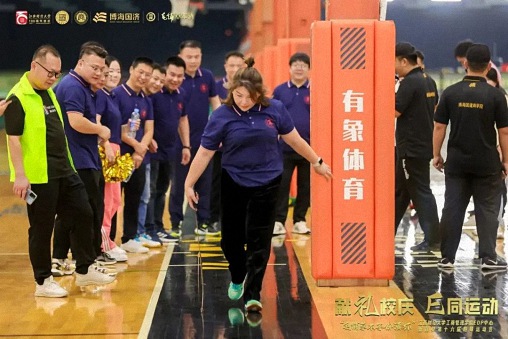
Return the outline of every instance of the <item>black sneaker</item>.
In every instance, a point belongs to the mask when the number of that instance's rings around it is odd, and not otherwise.
[[[220,235],[221,233],[221,231],[219,229],[219,224],[218,222],[214,222],[208,227],[207,234],[210,235]]]
[[[198,235],[206,235],[208,234],[208,230],[209,226],[207,223],[200,223],[196,229],[195,227],[195,234]]]
[[[503,259],[499,258],[496,260],[487,257],[483,257],[485,258],[482,258],[481,269],[490,270],[495,270],[506,269],[507,265],[507,264]]]
[[[96,262],[99,265],[113,265],[117,263],[116,259],[115,259],[109,254],[105,252],[103,252],[97,257]]]
[[[424,241],[424,242],[421,243],[417,245],[410,247],[411,251],[416,251],[427,252],[429,251],[429,247],[428,243]]]
[[[435,252],[439,252],[441,247],[441,244],[439,243],[434,243],[429,245],[429,250]]]
[[[443,258],[437,263],[438,268],[447,269],[453,269],[454,267],[454,261],[453,259]]]

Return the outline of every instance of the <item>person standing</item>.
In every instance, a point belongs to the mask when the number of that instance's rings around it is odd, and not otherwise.
[[[411,200],[418,214],[420,225],[424,233],[424,239],[422,243],[416,245],[410,248],[416,251],[438,250],[439,236],[438,230],[439,221],[436,202],[430,186],[430,161],[432,157],[432,144],[433,116],[436,103],[437,90],[425,75],[417,62],[416,48],[408,43],[397,43],[395,50],[396,54],[395,69],[398,76],[403,78],[396,94],[396,154],[395,207],[395,233]]]
[[[30,67],[30,71],[26,72],[8,94],[11,104],[6,108],[5,117],[10,175],[14,194],[25,200],[32,190],[36,195],[35,201],[27,201],[27,212],[30,226],[28,232],[28,249],[36,283],[35,297],[65,297],[69,293],[53,280],[51,269],[51,241],[56,215],[60,215],[64,223],[70,227],[71,247],[73,255],[76,260],[76,285],[81,286],[94,284],[101,285],[113,282],[115,278],[102,273],[93,265],[96,255],[92,240],[93,232],[93,212],[90,206],[85,188],[74,168],[73,161],[64,131],[62,111],[56,97],[51,87],[61,75],[61,60],[59,52],[52,45],[42,45],[34,53]]]
[[[271,241],[275,218],[275,205],[283,168],[283,163],[278,144],[279,135],[292,147],[312,164],[316,172],[328,179],[332,177],[329,167],[299,135],[287,110],[280,101],[267,99],[260,73],[253,66],[253,58],[246,59],[247,68],[237,71],[230,86],[228,97],[222,106],[213,112],[202,137],[201,144],[191,165],[185,184],[185,192],[191,208],[199,210],[201,206],[200,196],[193,186],[206,169],[214,154],[222,143],[223,150],[221,187],[222,219],[222,233],[221,246],[228,263],[232,279],[228,289],[228,295],[231,300],[238,300],[243,296],[246,312],[250,313],[262,311],[260,296],[263,279],[270,253]]]
[[[215,154],[212,163],[212,183],[210,203],[210,221],[211,229],[219,230],[220,214],[220,188],[221,184],[220,181],[222,170],[222,153],[220,149]],[[221,100],[225,100],[227,98],[228,90],[228,84],[232,81],[233,77],[237,70],[245,66],[244,60],[244,56],[242,53],[235,51],[231,51],[226,54],[224,67],[226,74],[226,76],[216,82],[216,90],[217,94]]]
[[[93,41],[82,44],[76,66],[60,82],[56,87],[55,93],[63,110],[66,114],[64,118],[65,131],[76,169],[86,188],[90,205],[94,214],[94,244],[97,260],[102,263],[109,264],[117,262],[109,255],[101,250],[102,236],[101,230],[104,212],[104,199],[102,167],[100,162],[98,148],[98,138],[106,142],[110,136],[110,129],[96,122],[96,91],[106,68],[105,59],[108,53],[101,44]],[[55,229],[53,258],[60,260],[67,258],[69,247],[69,226],[62,223],[61,217],[57,217]]]
[[[484,44],[472,44],[467,51],[465,65],[467,74],[462,81],[449,87],[443,92],[436,110],[433,140],[433,164],[435,168],[445,173],[445,200],[441,222],[442,241],[441,246],[442,259],[438,262],[438,266],[446,269],[453,268],[462,232],[462,223],[469,200],[473,197],[475,204],[475,212],[479,242],[479,255],[482,269],[506,269],[506,262],[496,256],[496,234],[501,196],[502,181],[508,169],[508,111],[505,97],[499,90],[487,84],[485,76],[490,67],[490,49]],[[450,124],[450,134],[448,142],[446,165],[440,153],[448,124]],[[496,127],[498,131],[503,162],[501,162],[497,149]]]
[[[161,92],[155,94],[151,97],[154,110],[154,138],[157,144],[157,152],[151,155],[151,161],[150,196],[145,227],[149,236],[153,238],[156,236],[164,243],[179,241],[179,226],[174,224],[171,232],[166,232],[163,223],[163,216],[167,191],[174,176],[174,159],[179,157],[182,165],[188,165],[191,154],[189,148],[182,148],[181,154],[176,154],[176,146],[179,135],[182,145],[189,145],[189,124],[185,108],[186,103],[184,91],[180,87],[184,79],[185,63],[180,57],[175,56],[167,58],[165,83]]]
[[[113,90],[114,96],[114,101],[117,105],[122,116],[122,135],[121,154],[130,153],[134,161],[135,169],[130,178],[127,182],[123,184],[124,192],[124,221],[122,241],[122,249],[131,253],[145,253],[149,250],[142,245],[137,237],[137,231],[140,201],[143,191],[145,183],[145,169],[148,161],[145,157],[153,136],[153,111],[152,104],[143,91],[143,89],[151,78],[153,69],[152,65],[153,63],[152,59],[145,57],[136,57],[130,67],[128,80]],[[132,114],[135,110],[139,113],[140,125],[133,138],[129,133],[129,127]]]
[[[187,103],[186,112],[188,116],[190,132],[190,145],[183,145],[178,140],[177,147],[177,154],[180,154],[183,148],[191,150],[191,161],[195,155],[200,143],[201,136],[208,121],[210,104],[213,111],[221,104],[216,92],[216,87],[214,77],[211,71],[200,67],[202,59],[201,43],[194,40],[187,40],[180,43],[179,56],[186,62],[185,77],[182,86],[187,96]],[[213,229],[210,224],[210,197],[212,169],[209,165],[195,188],[199,191],[201,198],[200,208],[197,214],[197,223],[194,233],[198,235],[216,235],[220,233],[217,229]],[[183,185],[189,169],[188,165],[181,164],[178,156],[175,160],[175,180],[171,186],[170,199],[170,216],[173,229],[180,228],[183,221],[183,205],[185,192]]]
[[[283,155],[284,170],[282,176],[277,204],[277,211],[273,234],[278,235],[286,233],[285,224],[288,211],[288,201],[291,181],[295,168],[297,169],[297,194],[293,214],[293,233],[308,234],[311,232],[306,223],[306,214],[310,204],[310,166],[307,160],[286,144],[281,137],[280,142]],[[276,87],[273,93],[273,98],[281,101],[289,112],[294,122],[296,130],[307,143],[310,143],[310,85],[308,77],[310,66],[310,57],[304,53],[296,53],[290,57],[289,63],[290,69],[290,80]]]

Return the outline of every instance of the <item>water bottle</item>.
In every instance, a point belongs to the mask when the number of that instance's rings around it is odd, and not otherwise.
[[[138,120],[139,122],[140,117],[139,110],[138,108],[134,108],[134,110],[131,115],[129,127],[129,131],[128,135],[132,138],[135,138],[136,136],[137,131],[136,130],[136,124]]]

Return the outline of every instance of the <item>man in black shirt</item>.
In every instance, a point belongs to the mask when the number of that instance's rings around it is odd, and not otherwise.
[[[73,255],[76,260],[76,282],[78,286],[107,284],[116,279],[99,271],[92,265],[95,258],[95,252],[92,246],[92,211],[87,201],[87,195],[83,184],[75,171],[67,144],[60,106],[51,87],[61,74],[61,61],[59,53],[53,46],[43,45],[36,50],[32,59],[30,71],[25,73],[9,93],[10,104],[5,111],[5,124],[8,137],[9,164],[14,195],[27,200],[27,209],[29,221],[29,254],[36,282],[35,297],[65,297],[69,293],[53,280],[51,269],[51,251],[50,244],[56,213],[71,227],[71,246]]]
[[[473,196],[479,241],[479,254],[482,269],[506,269],[506,262],[498,258],[496,252],[496,235],[501,194],[502,180],[508,168],[508,160],[501,163],[497,149],[496,126],[499,134],[499,143],[502,151],[503,159],[508,159],[508,111],[505,97],[500,91],[486,83],[485,75],[490,68],[490,52],[487,46],[474,43],[467,51],[465,65],[467,74],[462,81],[447,88],[442,95],[435,114],[434,143],[433,149],[434,154],[433,165],[440,171],[445,170],[445,202],[441,222],[442,242],[441,246],[442,258],[437,265],[442,268],[453,268],[456,253],[460,241],[464,216],[470,197]],[[448,123],[451,124],[448,144],[446,166],[441,154],[441,150]]]
[[[423,72],[417,62],[416,48],[408,43],[397,43],[396,48],[396,54],[395,69],[398,76],[403,78],[396,94],[396,153],[395,232],[411,199],[419,216],[419,222],[425,236],[423,242],[410,249],[417,251],[426,251],[430,249],[437,250],[439,241],[438,227],[439,223],[435,198],[430,187],[430,161],[432,157],[432,142],[433,116],[437,95],[437,90],[434,84]]]

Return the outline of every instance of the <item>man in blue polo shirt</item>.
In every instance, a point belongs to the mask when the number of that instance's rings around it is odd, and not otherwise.
[[[90,86],[98,83],[106,67],[105,60],[107,53],[103,46],[96,42],[85,42],[81,47],[78,61],[75,68],[69,72],[56,87],[55,93],[64,113],[64,125],[75,167],[86,188],[90,205],[94,214],[93,219],[93,242],[97,260],[105,262],[115,262],[107,253],[102,253],[101,246],[102,242],[101,231],[104,209],[103,186],[101,185],[102,171],[98,150],[98,137],[104,140],[108,140],[110,136],[110,130],[105,126],[98,124],[96,120],[95,95]],[[58,260],[53,263],[58,265],[67,257],[70,246],[69,225],[65,225],[61,222],[61,218],[57,216],[55,231],[53,257]]]
[[[113,92],[115,95],[114,100],[117,104],[120,110],[122,117],[122,137],[121,154],[129,153],[132,155],[135,165],[135,169],[127,183],[124,184],[124,232],[122,238],[122,248],[126,251],[132,253],[144,253],[149,252],[147,248],[141,245],[137,238],[138,209],[145,182],[145,169],[147,161],[145,156],[153,136],[153,110],[151,102],[143,92],[142,90],[146,85],[151,77],[153,69],[152,65],[153,61],[149,58],[145,57],[138,57],[133,62],[129,70],[130,75],[127,81],[114,89]],[[139,112],[140,126],[136,133],[135,138],[129,137],[129,124],[132,113],[136,108]]]
[[[220,101],[216,93],[215,82],[213,74],[208,70],[200,67],[202,55],[200,42],[192,40],[188,40],[180,43],[180,51],[179,56],[186,62],[185,77],[182,86],[188,98],[187,103],[186,112],[188,116],[190,131],[190,145],[182,145],[178,139],[176,155],[184,148],[190,149],[192,158],[199,147],[204,129],[208,121],[209,111],[209,105],[214,110],[220,105]],[[212,235],[220,233],[216,230],[212,229],[209,224],[210,214],[209,208],[210,204],[211,177],[212,175],[211,166],[208,166],[196,185],[196,189],[199,193],[200,197],[200,202],[197,214],[198,225],[195,229],[195,235]],[[170,208],[171,222],[174,228],[180,225],[183,220],[184,182],[189,169],[189,165],[182,165],[180,159],[175,159],[175,181],[171,188],[170,199]]]
[[[286,230],[284,226],[287,217],[288,209],[288,200],[291,180],[295,167],[297,170],[297,193],[293,215],[293,232],[301,234],[310,234],[310,230],[307,226],[306,221],[306,214],[310,204],[310,167],[308,161],[296,152],[281,139],[280,140],[281,148],[283,153],[284,165],[284,169],[278,195],[276,214],[276,220],[273,233],[275,235],[285,234]],[[308,55],[304,53],[296,53],[289,59],[290,73],[290,80],[279,85],[274,91],[273,98],[281,101],[289,112],[299,133],[306,142],[310,144],[310,86],[308,76],[310,65],[310,59]]]
[[[178,241],[179,237],[178,225],[174,224],[172,233],[166,232],[163,225],[163,215],[165,203],[165,195],[173,178],[175,158],[180,160],[181,165],[189,164],[191,154],[189,148],[182,148],[180,154],[176,154],[176,145],[179,134],[182,145],[189,145],[189,121],[184,109],[186,104],[184,91],[180,87],[184,79],[185,63],[180,57],[175,56],[167,59],[166,64],[166,77],[164,87],[160,93],[155,94],[151,97],[154,110],[154,139],[157,144],[157,152],[151,155],[151,182],[150,195],[145,226],[148,235],[154,238],[158,237],[163,243]]]

